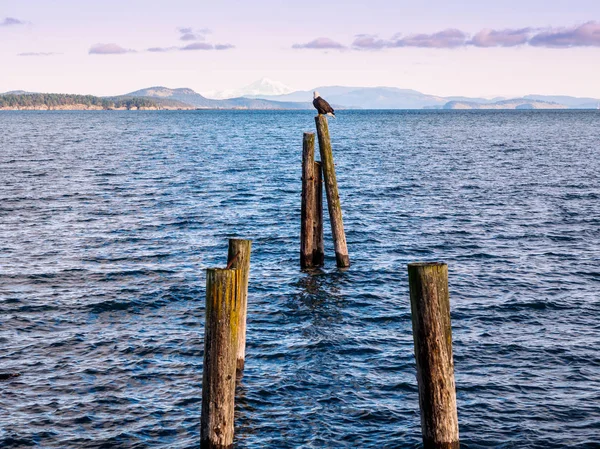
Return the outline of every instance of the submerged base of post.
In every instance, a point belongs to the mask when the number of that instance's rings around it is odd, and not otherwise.
[[[203,441],[201,441],[200,449],[233,449],[233,444],[225,446],[226,445],[217,445],[213,444],[207,440]]]
[[[450,443],[445,443],[435,442],[432,440],[424,440],[424,443],[423,448],[426,449],[460,449],[460,445],[459,441],[457,441]]]
[[[350,260],[348,254],[341,254],[336,252],[336,263],[338,267],[342,268],[349,267],[350,265]]]

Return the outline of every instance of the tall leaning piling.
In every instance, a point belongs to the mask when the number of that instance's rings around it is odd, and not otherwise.
[[[411,309],[415,358],[416,359],[422,434],[425,449],[460,449],[453,360],[448,283],[448,268],[445,263],[435,262],[433,263],[414,263],[408,264]]]
[[[228,267],[235,269],[239,269],[242,271],[241,282],[241,287],[240,310],[238,324],[238,335],[237,358],[236,366],[238,375],[241,374],[244,368],[245,360],[246,336],[247,307],[248,299],[248,288],[252,240],[236,239],[229,239],[228,256]]]
[[[242,269],[207,269],[206,278],[206,317],[204,343],[204,355],[202,389],[201,430],[201,449],[228,449],[233,447],[234,425],[234,410],[236,379],[236,359],[238,347],[238,327],[241,301]]]
[[[325,187],[336,256],[336,263],[339,268],[349,267],[350,263],[342,216],[341,206],[338,189],[333,156],[329,132],[328,124],[326,116],[318,114],[315,119],[318,137],[322,168]]]

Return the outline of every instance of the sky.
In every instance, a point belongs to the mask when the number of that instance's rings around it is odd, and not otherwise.
[[[296,90],[332,85],[357,86],[387,86],[413,89],[433,95],[498,96],[519,96],[529,94],[557,94],[600,97],[600,0],[433,0],[429,1],[403,0],[329,0],[322,2],[271,0],[237,1],[159,0],[0,0],[0,92],[17,90],[105,95],[117,95],[152,86],[187,87],[202,92],[239,88],[265,77],[281,82]]]

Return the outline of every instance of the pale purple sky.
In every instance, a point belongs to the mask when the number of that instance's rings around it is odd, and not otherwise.
[[[117,95],[149,86],[188,87],[200,92],[238,88],[265,76],[300,90],[324,85],[387,86],[410,88],[437,95],[514,96],[535,93],[600,97],[600,0],[505,0],[501,1],[465,0],[458,2],[435,0],[426,2],[391,0],[302,2],[277,0],[234,1],[172,0],[105,0],[96,3],[77,0],[1,0],[0,5],[0,91],[19,90]]]

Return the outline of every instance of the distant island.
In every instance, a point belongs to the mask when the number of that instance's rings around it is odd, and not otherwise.
[[[191,109],[188,105],[174,101],[169,101],[157,102],[149,98],[139,97],[126,97],[126,96],[111,98],[112,97],[105,98],[88,95],[60,94],[18,93],[9,93],[0,95],[0,110],[146,110],[171,109]]]
[[[208,99],[190,89],[185,88],[177,89],[170,89],[162,87],[152,87],[116,97],[100,97],[89,95],[30,93],[19,91],[0,94],[0,110],[183,110],[206,109],[255,110],[312,109],[312,103],[288,102],[246,98],[237,98],[220,100]]]
[[[518,98],[477,98],[453,96],[445,97],[424,94],[414,90],[389,87],[364,87],[322,86],[306,91],[297,91],[281,94],[282,86],[266,80],[261,80],[244,88],[229,92],[240,96],[232,98],[220,98],[226,96],[225,92],[214,93],[218,98],[209,98],[188,88],[179,88],[173,89],[161,86],[150,87],[119,96],[103,97],[84,95],[45,93],[34,93],[22,91],[14,91],[0,94],[0,110],[179,110],[202,109],[254,110],[312,110],[312,91],[317,90],[337,109],[544,109],[600,109],[600,99],[563,96],[529,95]]]
[[[512,109],[516,110],[531,109],[568,109],[568,106],[554,102],[535,100],[524,98],[517,99],[504,100],[487,103],[480,103],[468,101],[450,101],[440,108],[436,107],[430,109],[440,109],[463,110],[475,109],[488,110],[499,110]]]

